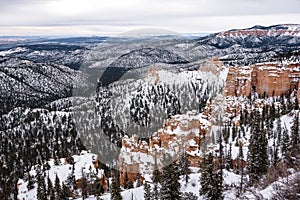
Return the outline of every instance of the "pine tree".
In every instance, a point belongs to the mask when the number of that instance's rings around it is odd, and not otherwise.
[[[243,164],[244,158],[243,150],[243,146],[241,143],[239,146],[239,154],[238,156],[240,164],[239,168],[240,168],[241,179],[240,186],[239,194],[242,194],[243,190],[244,176],[244,168]]]
[[[274,139],[273,142],[273,149],[274,147],[273,154],[272,164],[275,168],[279,162],[279,158],[280,160],[278,153],[279,150],[278,147],[279,146],[277,142],[276,144]],[[278,143],[278,140],[277,141]]]
[[[144,186],[144,199],[147,200],[152,200],[151,189],[150,185],[145,181]]]
[[[48,174],[47,181],[47,195],[50,195],[52,190],[53,190],[53,185],[51,180]]]
[[[281,121],[279,117],[277,120],[277,125],[276,134],[274,138],[277,138],[278,143],[281,143],[282,129],[281,125]]]
[[[186,192],[183,194],[183,198],[181,199],[186,200],[198,200],[198,198],[194,193],[190,192]]]
[[[225,163],[225,167],[228,171],[233,168],[232,155],[232,145],[230,142],[229,147],[229,149],[226,156]]]
[[[31,176],[28,172],[28,180],[27,189],[30,190],[34,188],[34,182],[35,184],[34,178],[35,177]]]
[[[61,193],[61,190],[60,181],[56,173],[55,181],[54,190],[55,188],[56,197],[59,198]]]
[[[203,162],[201,164],[201,169],[202,171],[200,181],[201,187],[200,191],[200,195],[205,195],[209,196],[209,192],[210,192],[213,185],[212,179],[213,171],[213,158],[211,152],[209,155],[205,155]]]
[[[60,197],[60,199],[64,199],[64,200],[68,199],[69,196],[70,198],[71,192],[70,190],[63,182],[62,187],[62,191]]]
[[[154,165],[154,167],[152,176],[152,180],[154,185],[153,190],[153,198],[156,200],[160,199],[159,198],[159,190],[158,183],[159,185],[161,175],[159,169],[158,170],[157,157],[155,152]]]
[[[74,164],[73,164],[71,172],[68,176],[66,181],[65,184],[68,188],[72,191],[76,189],[76,185],[75,172],[75,168]]]
[[[161,185],[161,200],[178,200],[181,198],[180,185],[179,181],[180,177],[179,176],[179,172],[178,167],[175,162],[172,162],[171,158],[167,155],[164,159],[165,166],[163,167],[161,177],[160,183]]]
[[[37,199],[40,200],[47,200],[46,188],[44,176],[40,174],[38,174],[37,177],[38,186],[37,189]]]
[[[87,178],[85,173],[82,168],[81,171],[82,175],[81,180],[81,187],[82,199],[85,199],[86,198],[88,194],[87,187]]]
[[[295,112],[295,115],[293,120],[293,124],[291,128],[291,145],[290,145],[292,149],[291,148],[292,152],[292,156],[295,156],[298,152],[299,154],[300,146],[300,137],[299,133],[300,135],[299,128],[299,112]]]
[[[218,160],[219,166],[218,164],[218,169],[219,170],[215,171],[214,179],[215,177],[215,184],[213,188],[214,190],[214,198],[218,200],[221,199],[223,199],[223,172],[224,166],[223,162],[224,158],[223,145],[223,140],[222,136],[221,131],[218,131],[219,137],[218,141],[219,145],[219,156]]]
[[[140,176],[139,172],[136,178],[136,187],[138,187],[142,186],[141,178],[141,174]]]
[[[287,129],[284,129],[283,132],[283,137],[281,145],[281,150],[284,162],[288,162],[286,161],[290,158],[288,158],[290,149],[290,139]]]
[[[179,164],[179,171],[180,175],[183,175],[186,183],[187,184],[189,179],[189,175],[191,172],[190,168],[189,170],[190,162],[190,160],[189,162],[187,155],[185,147],[180,157]]]
[[[258,110],[254,110],[254,116],[253,120],[251,124],[251,130],[250,134],[251,134],[249,143],[249,149],[248,153],[249,153],[247,165],[250,179],[250,181],[252,184],[256,182],[260,179],[262,175],[266,174],[266,173],[268,169],[268,163],[269,165],[267,150],[268,143],[266,135],[266,131],[261,127],[261,118],[260,114]]]
[[[120,187],[118,185],[116,181],[116,178],[114,177],[112,178],[111,189],[111,200],[122,200],[122,197],[120,191]]]

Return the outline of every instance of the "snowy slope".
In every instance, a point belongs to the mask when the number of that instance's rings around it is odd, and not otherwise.
[[[80,155],[76,155],[72,156],[74,160],[74,164],[75,170],[74,169],[75,180],[82,179],[83,173],[88,176],[91,172],[95,174],[100,179],[104,177],[104,170],[100,170],[96,171],[93,162],[97,161],[97,155],[83,151]],[[60,161],[61,164],[55,166],[54,159],[52,159],[48,162],[50,169],[45,171],[45,182],[47,182],[48,176],[54,185],[56,174],[60,180],[61,186],[63,182],[65,182],[72,171],[73,165],[66,162],[65,158],[61,158]],[[28,191],[27,187],[28,181],[21,179],[18,181],[19,187],[19,193],[18,198],[20,199],[33,200],[37,199],[36,194],[37,196],[37,184],[35,184],[34,188]],[[32,176],[36,176],[36,168],[39,166],[35,166],[28,174]]]

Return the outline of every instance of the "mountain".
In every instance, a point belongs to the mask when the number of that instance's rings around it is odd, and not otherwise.
[[[1,87],[0,92],[2,108],[1,111],[5,113],[14,107],[21,106],[39,107],[54,100],[70,96],[72,95],[72,90],[76,87],[82,88],[85,87],[85,79],[80,72],[71,69],[65,66],[52,63],[38,63],[18,58],[2,57],[0,55],[0,83]]]
[[[267,27],[259,26],[255,26],[251,28],[243,29],[239,29],[231,30],[213,34],[197,39],[197,44],[207,48],[210,47],[213,55],[218,56],[222,61],[233,64],[246,64],[259,62],[266,61],[280,53],[298,50],[300,45],[300,25],[276,25]]]
[[[26,38],[10,41],[9,39],[7,43],[4,42],[0,43],[0,55],[5,56],[24,59],[36,62],[55,63],[55,64],[64,65],[77,70],[79,69],[84,59],[84,56],[86,52],[93,48],[93,46],[97,45],[107,39],[107,37],[73,37],[69,38],[29,38],[31,39]]]

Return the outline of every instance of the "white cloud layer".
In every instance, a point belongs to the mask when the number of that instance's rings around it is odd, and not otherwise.
[[[252,26],[258,24],[263,25],[267,25],[283,23],[300,23],[300,0],[189,0],[12,0],[8,1],[4,0],[0,0],[0,34],[5,35],[18,34],[16,35],[63,34],[107,34],[118,33],[131,30],[137,28],[152,27],[165,28],[180,32],[208,32],[219,31],[234,28],[240,28]]]

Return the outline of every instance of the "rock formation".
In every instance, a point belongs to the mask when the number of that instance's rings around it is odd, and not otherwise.
[[[298,92],[298,97],[300,96],[299,91],[300,69],[300,63],[290,64],[285,65],[278,63],[263,63],[261,64],[257,64],[253,66],[239,67],[233,67],[229,69],[229,71],[226,82],[225,93],[226,96],[249,96],[252,91],[256,91],[259,95],[278,96],[289,93],[293,91]]]
[[[166,154],[170,155],[175,162],[184,150],[187,152],[188,158],[191,162],[191,166],[197,166],[200,159],[200,151],[205,137],[208,138],[208,134],[211,126],[207,116],[202,114],[197,114],[197,112],[189,112],[186,114],[173,116],[164,123],[163,128],[154,133],[151,138],[147,141],[139,139],[137,135],[131,137],[125,136],[122,141],[122,147],[120,155],[120,182],[123,187],[128,180],[135,182],[137,178],[143,179],[144,174],[152,174],[152,172],[156,157],[158,168],[162,168],[162,164],[165,153]]]

